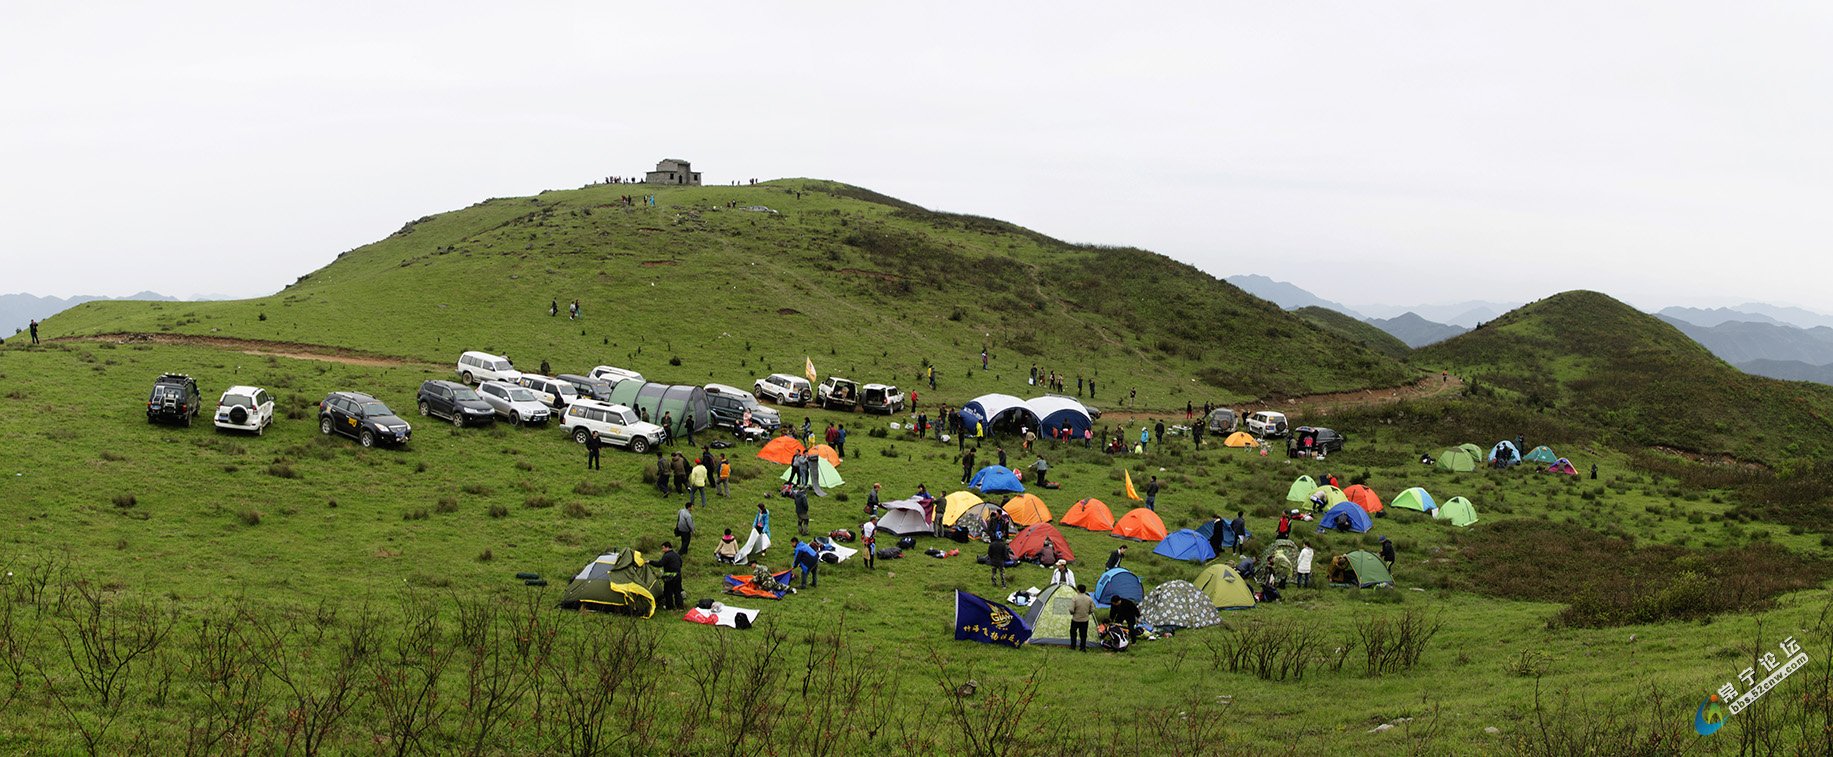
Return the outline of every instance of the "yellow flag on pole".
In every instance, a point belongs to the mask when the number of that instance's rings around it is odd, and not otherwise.
[[[1125,484],[1125,496],[1132,500],[1143,500],[1136,491],[1130,476],[1130,471],[1123,469]]]
[[[805,356],[805,376],[811,384],[818,383],[817,374],[811,358]]]

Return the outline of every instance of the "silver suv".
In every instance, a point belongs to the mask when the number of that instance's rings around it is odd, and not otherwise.
[[[498,416],[506,419],[513,424],[542,424],[547,422],[550,416],[550,409],[544,404],[528,389],[517,385],[499,381],[486,381],[479,385],[477,390],[480,397],[489,404]]]

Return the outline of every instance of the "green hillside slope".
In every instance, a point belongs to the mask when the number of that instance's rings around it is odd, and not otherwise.
[[[938,213],[854,187],[812,180],[784,180],[757,186],[671,188],[600,185],[525,198],[497,199],[412,222],[386,239],[352,250],[270,298],[208,303],[93,303],[56,316],[45,328],[53,335],[135,331],[186,333],[331,345],[446,363],[468,348],[505,352],[528,368],[545,359],[571,370],[616,363],[668,381],[743,383],[774,370],[800,373],[807,355],[822,372],[910,385],[928,360],[952,389],[1023,392],[1030,367],[1102,379],[1096,404],[1110,407],[1123,391],[1137,389],[1140,404],[1157,407],[1395,384],[1409,379],[1408,370],[1382,354],[1343,341],[1190,266],[1141,250],[1074,246],[1004,222]],[[655,192],[657,207],[624,207],[620,195]],[[569,322],[564,306],[575,298],[582,302],[584,321]],[[990,372],[979,371],[983,345],[994,355]],[[556,298],[563,310],[556,319],[546,312]]]
[[[1622,435],[1627,442],[1774,462],[1794,457],[1821,456],[1833,450],[1833,388],[1803,383],[1782,382],[1746,374],[1721,361],[1673,327],[1604,294],[1574,290],[1517,309],[1469,333],[1417,351],[1414,363],[1424,366],[1442,366],[1535,406],[1559,411],[1566,420]]]
[[[1296,316],[1346,340],[1395,359],[1404,360],[1411,352],[1411,348],[1398,338],[1372,325],[1340,312],[1319,306],[1308,306],[1291,311]]]

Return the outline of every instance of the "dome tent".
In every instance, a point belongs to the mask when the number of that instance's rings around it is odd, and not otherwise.
[[[1433,498],[1425,489],[1418,487],[1413,487],[1403,491],[1387,504],[1392,508],[1429,512],[1435,509],[1437,505]]]
[[[1011,469],[997,465],[989,465],[979,470],[970,481],[970,488],[977,489],[984,494],[1007,493],[1022,493],[1026,489]]]
[[[1123,567],[1117,567],[1104,572],[1097,581],[1093,591],[1093,597],[1098,607],[1105,608],[1109,607],[1115,598],[1125,598],[1137,603],[1144,599],[1143,583],[1135,573]]]
[[[1109,532],[1113,529],[1115,522],[1110,510],[1100,499],[1088,498],[1079,501],[1070,509],[1060,521],[1063,525],[1080,527],[1092,531]]]
[[[1332,532],[1340,515],[1347,518],[1349,531],[1356,533],[1364,533],[1371,529],[1373,524],[1369,514],[1358,505],[1352,502],[1344,501],[1331,508],[1320,517],[1316,532],[1320,534]]]
[[[655,596],[661,589],[661,576],[635,549],[626,547],[603,554],[584,566],[571,581],[563,594],[560,606],[564,609],[589,609],[652,617],[656,603]]]
[[[1202,628],[1222,624],[1222,619],[1210,597],[1188,581],[1172,580],[1159,585],[1146,595],[1140,606],[1142,620],[1160,629],[1189,629]]]
[[[1451,499],[1434,511],[1434,517],[1448,520],[1454,527],[1467,527],[1478,522],[1478,517],[1474,506],[1467,498],[1460,496]]]
[[[1214,559],[1216,555],[1205,536],[1192,529],[1184,529],[1170,534],[1154,549],[1152,553],[1178,560],[1193,561],[1199,563]]]
[[[1039,421],[1040,437],[1046,437],[1050,435],[1047,431],[1067,427],[1073,432],[1075,438],[1079,438],[1092,427],[1092,420],[1088,411],[1082,403],[1074,399],[1057,395],[1048,395],[1024,401],[1025,407]]]
[[[1220,609],[1248,609],[1254,607],[1256,602],[1253,592],[1247,581],[1230,566],[1218,563],[1206,567],[1199,573],[1193,585],[1206,595],[1214,606]]]
[[[1311,476],[1305,475],[1296,478],[1289,488],[1286,499],[1295,502],[1307,502],[1311,493],[1319,486]]]

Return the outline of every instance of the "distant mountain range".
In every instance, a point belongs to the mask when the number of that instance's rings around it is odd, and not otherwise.
[[[1354,308],[1322,298],[1293,284],[1258,275],[1235,275],[1225,279],[1246,291],[1290,311],[1316,307],[1335,311],[1375,326],[1414,348],[1441,341],[1465,332],[1479,323],[1492,319],[1515,306],[1505,303],[1470,301],[1441,305],[1420,304],[1407,306],[1361,305]]]
[[[134,300],[175,301],[179,298],[146,291],[124,297],[109,297],[89,295],[79,295],[67,298],[52,296],[42,297],[24,293],[0,294],[0,333],[11,334],[16,329],[25,329],[32,320],[41,320],[74,306],[87,302],[99,300]]]
[[[1833,328],[1822,326],[1806,329],[1775,322],[1724,321],[1711,326],[1703,326],[1663,314],[1657,316],[1697,341],[1725,361],[1739,365],[1755,361],[1799,362],[1815,366],[1833,364]]]
[[[1296,310],[1307,307],[1322,307],[1360,319],[1361,315],[1345,305],[1324,299],[1289,282],[1278,281],[1262,275],[1249,274],[1229,276],[1224,279],[1252,295],[1271,302],[1286,310]]]
[[[1755,360],[1735,365],[1741,369],[1752,374],[1784,380],[1813,382],[1833,385],[1833,365],[1813,365],[1798,361]]]
[[[1412,348],[1418,348],[1449,339],[1469,331],[1467,328],[1431,321],[1412,312],[1406,312],[1392,318],[1367,318],[1363,321],[1397,338]]]
[[[1363,318],[1385,318],[1392,319],[1408,313],[1430,322],[1449,325],[1469,330],[1481,323],[1487,322],[1523,304],[1474,300],[1445,304],[1417,304],[1395,305],[1362,304],[1356,306]]]

